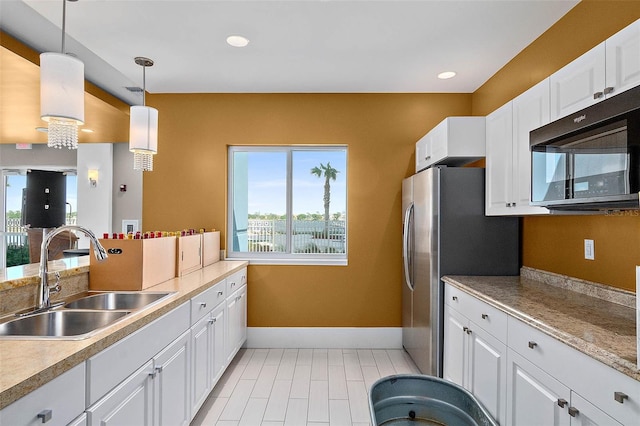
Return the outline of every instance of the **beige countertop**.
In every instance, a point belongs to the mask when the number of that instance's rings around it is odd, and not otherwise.
[[[145,309],[128,315],[122,320],[83,340],[56,340],[46,339],[30,340],[0,339],[0,409],[1,409],[51,380],[178,306],[197,294],[247,265],[245,261],[221,261],[181,277],[172,279],[145,290],[148,291],[176,291],[175,295]],[[63,270],[68,267],[77,272],[84,272],[83,268],[88,268],[88,258],[85,265],[81,264],[85,260],[67,262],[58,266]],[[0,283],[0,288],[10,288],[10,281]]]
[[[442,278],[444,281],[474,296],[566,344],[639,381],[640,371],[637,367],[636,328],[636,312],[630,300],[634,294],[613,289],[589,288],[583,293],[584,288],[575,288],[566,283],[561,287],[521,276],[450,276]],[[624,299],[621,305],[601,298],[600,289],[614,294],[608,299]]]

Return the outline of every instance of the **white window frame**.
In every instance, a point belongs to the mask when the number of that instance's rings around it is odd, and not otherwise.
[[[277,252],[233,252],[233,246],[234,188],[234,153],[241,152],[286,152],[287,158],[286,216],[287,220],[287,238],[289,250],[292,246],[292,204],[293,190],[292,186],[293,172],[292,155],[293,151],[344,151],[348,170],[348,150],[346,145],[310,145],[250,146],[244,145],[242,146],[228,146],[227,229],[226,258],[232,260],[245,260],[253,264],[288,265],[313,265],[346,266],[348,262],[348,186],[345,192],[345,238],[344,246],[345,253],[295,253],[287,252],[283,253]],[[347,170],[341,171],[345,178],[347,183]]]

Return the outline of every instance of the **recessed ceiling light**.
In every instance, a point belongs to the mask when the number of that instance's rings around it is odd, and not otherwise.
[[[440,79],[449,79],[454,77],[455,75],[456,77],[456,72],[450,71],[446,71],[448,72],[443,72],[437,75],[439,76],[436,76]]]
[[[238,35],[231,35],[227,37],[226,41],[230,46],[237,47],[244,47],[248,45],[249,44],[249,40],[245,37]]]
[[[86,128],[80,129],[82,132],[89,133],[93,133],[94,131],[92,129]]]

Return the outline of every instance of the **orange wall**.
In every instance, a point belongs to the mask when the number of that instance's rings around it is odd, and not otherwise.
[[[635,291],[635,265],[640,264],[640,215],[627,211],[628,215],[618,216],[561,216],[527,217],[523,219],[523,264],[528,266]],[[524,50],[473,94],[473,115],[485,115],[521,93],[640,17],[640,1],[595,1],[583,0],[555,25]],[[595,261],[584,260],[583,239],[595,239]]]
[[[348,146],[348,266],[249,266],[248,326],[367,326],[384,327],[401,326],[401,179],[413,174],[415,142],[446,116],[471,114],[471,94],[165,94],[148,96],[147,102],[160,110],[159,131],[159,152],[155,160],[154,171],[144,175],[143,223],[146,229],[174,230],[189,227],[219,228],[225,238],[226,192],[226,151],[228,145],[301,144],[344,144]]]

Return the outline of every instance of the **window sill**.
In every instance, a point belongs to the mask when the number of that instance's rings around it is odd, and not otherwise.
[[[264,259],[233,257],[229,257],[224,260],[230,260],[247,261],[251,265],[277,265],[300,266],[348,266],[348,259],[298,259],[290,258]]]

